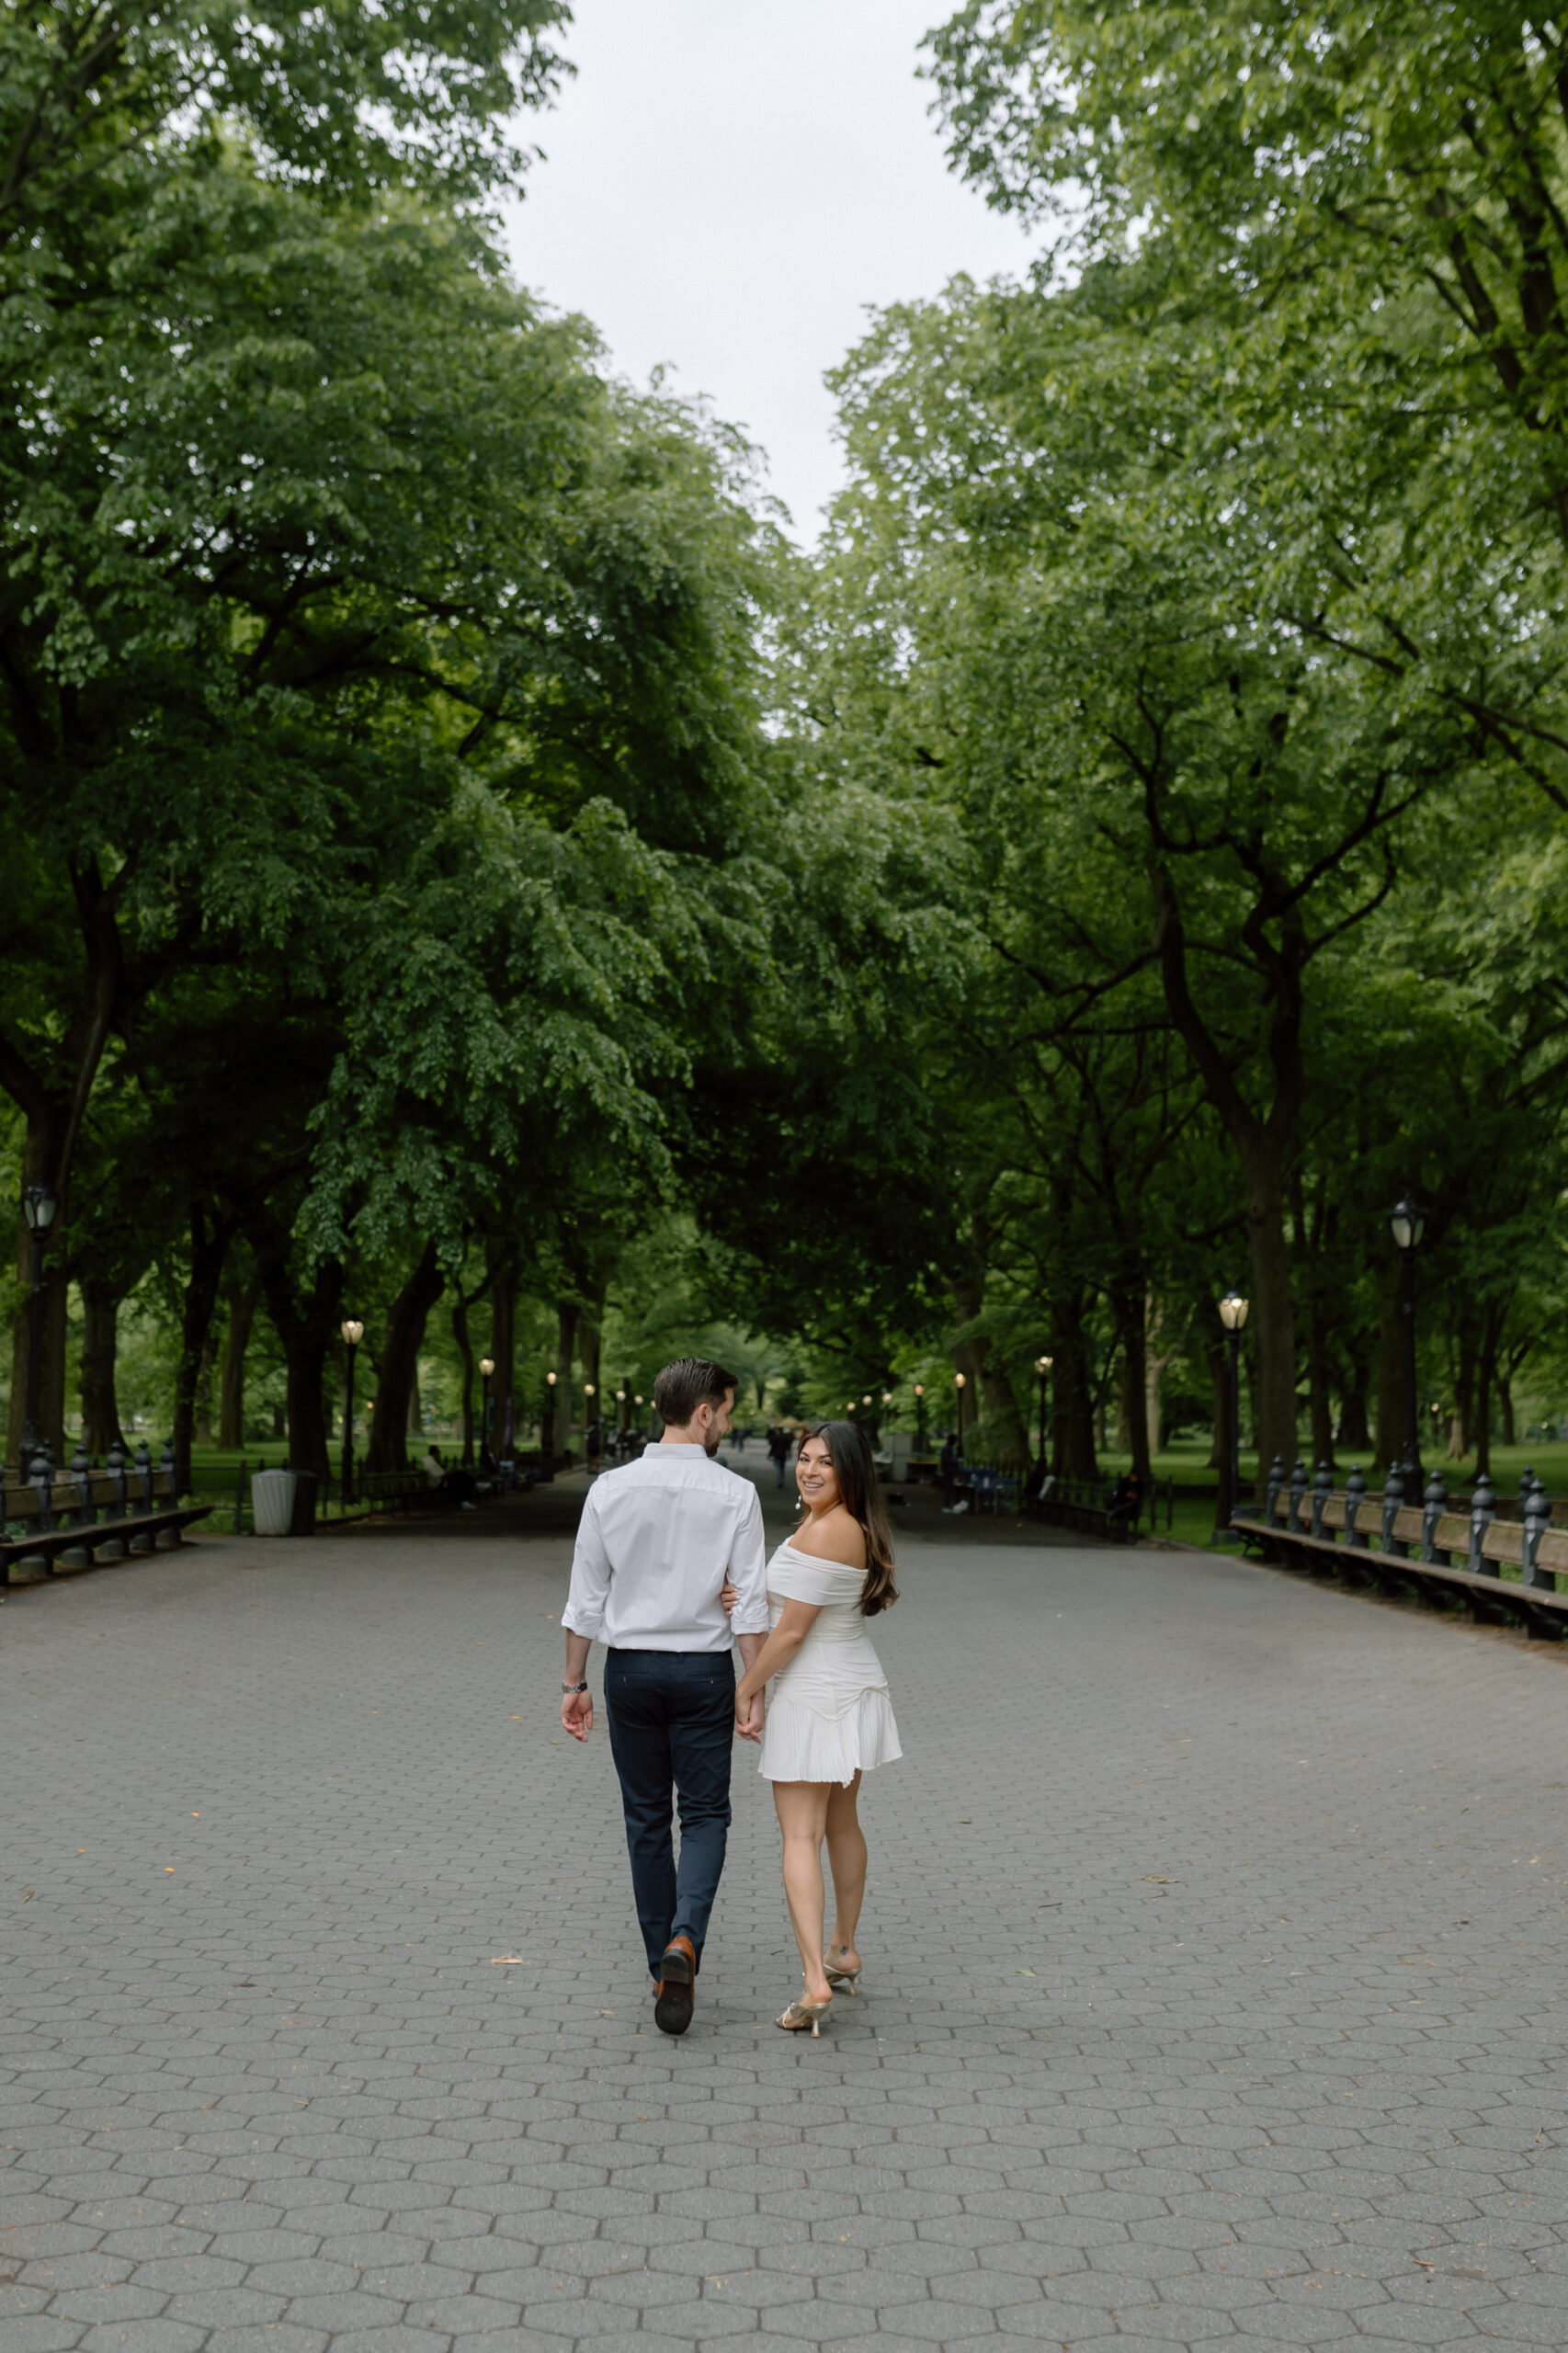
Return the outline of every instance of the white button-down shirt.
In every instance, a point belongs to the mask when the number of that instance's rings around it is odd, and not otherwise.
[[[577,1537],[563,1627],[615,1648],[686,1652],[725,1651],[733,1635],[768,1631],[764,1534],[759,1495],[754,1483],[710,1458],[701,1445],[661,1442],[649,1446],[639,1460],[601,1474],[589,1489]],[[733,1618],[726,1618],[718,1596],[727,1575],[739,1593]]]

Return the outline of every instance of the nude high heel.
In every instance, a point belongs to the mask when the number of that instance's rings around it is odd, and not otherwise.
[[[852,1972],[842,1968],[824,1956],[824,1971],[829,1984],[835,1991],[841,1988],[851,1996],[858,1995],[859,1980],[864,1964],[858,1965]]]
[[[820,2039],[819,2021],[831,2011],[831,1998],[827,2001],[812,2004],[794,2000],[774,2022],[777,2027],[790,2032],[803,2032],[808,2027],[812,2039]]]

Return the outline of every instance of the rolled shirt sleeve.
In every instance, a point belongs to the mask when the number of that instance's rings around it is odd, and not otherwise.
[[[754,1487],[735,1536],[728,1565],[728,1577],[737,1589],[738,1598],[730,1620],[733,1634],[766,1634],[769,1628],[764,1528],[759,1496]]]
[[[565,1630],[594,1640],[601,1635],[612,1567],[603,1539],[597,1505],[597,1489],[590,1489],[581,1518],[574,1554],[568,1598],[561,1621]]]

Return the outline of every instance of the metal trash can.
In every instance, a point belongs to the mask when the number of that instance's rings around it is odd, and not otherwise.
[[[263,1470],[251,1476],[252,1506],[255,1532],[259,1536],[285,1536],[290,1533],[295,1506],[296,1474],[290,1469]]]
[[[314,1471],[296,1468],[290,1473],[296,1483],[288,1534],[294,1537],[310,1536],[315,1532],[317,1476]]]

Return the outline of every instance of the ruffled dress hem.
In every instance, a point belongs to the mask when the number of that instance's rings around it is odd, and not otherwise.
[[[903,1756],[888,1690],[874,1686],[865,1688],[837,1713],[830,1716],[809,1703],[781,1691],[767,1708],[759,1775],[776,1781],[831,1782],[848,1787],[857,1771],[865,1772]]]

